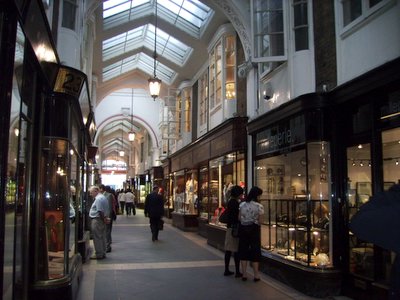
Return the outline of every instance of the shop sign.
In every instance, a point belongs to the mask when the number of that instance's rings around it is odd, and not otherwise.
[[[285,122],[279,123],[264,130],[260,132],[256,135],[256,155],[261,155],[273,152],[278,151],[284,152],[290,150],[291,147],[305,143],[305,123],[304,116],[300,116],[289,120]]]
[[[85,75],[81,72],[77,70],[71,69],[73,68],[60,67],[57,77],[54,89],[55,93],[56,92],[64,93],[72,96],[78,99],[85,81]]]

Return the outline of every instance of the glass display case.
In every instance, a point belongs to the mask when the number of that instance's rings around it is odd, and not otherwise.
[[[225,227],[225,224],[223,224],[218,221],[219,217],[223,212],[229,199],[229,190],[234,185],[240,185],[244,188],[245,187],[244,172],[244,153],[231,153],[210,161],[209,164],[209,174],[208,215],[209,223],[215,225]]]
[[[331,267],[330,230],[330,220],[329,184],[330,172],[328,142],[308,143],[306,149],[274,156],[256,161],[255,166],[256,185],[263,189],[263,193],[261,197],[261,203],[264,207],[265,213],[262,226],[261,241],[264,250],[294,262],[308,266],[322,268]]]
[[[195,204],[195,206],[198,210],[200,218],[204,219],[208,219],[208,195],[209,197],[208,190],[209,177],[208,174],[208,167],[205,166],[200,168],[199,177],[199,189],[197,201]]]
[[[39,234],[42,238],[41,248],[44,250],[41,265],[45,266],[40,274],[42,280],[60,278],[64,276],[67,270],[64,267],[64,255],[69,252],[70,247],[75,248],[74,239],[71,246],[69,238],[65,235],[70,232],[70,225],[69,220],[71,192],[69,184],[70,180],[70,170],[69,147],[67,140],[55,139],[47,139],[42,150],[42,164],[43,170],[40,182],[41,189],[40,192],[44,200],[42,210],[43,226]]]
[[[174,173],[174,178],[173,182],[174,184],[173,191],[174,211],[174,212],[183,214],[185,211],[185,174],[184,169],[180,171]]]

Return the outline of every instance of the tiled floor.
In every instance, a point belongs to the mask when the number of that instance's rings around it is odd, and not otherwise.
[[[223,253],[207,244],[205,239],[196,233],[182,232],[166,222],[164,229],[160,234],[158,242],[152,242],[148,220],[143,215],[143,211],[139,210],[136,216],[127,216],[119,215],[113,226],[113,235],[112,252],[107,254],[107,258],[99,261],[89,259],[83,266],[83,273],[77,300],[90,300],[137,299],[141,300],[154,299],[160,300],[177,299],[203,300],[246,299],[258,300],[313,299],[298,292],[267,276],[262,276],[262,280],[256,283],[252,281],[252,274],[248,274],[249,280],[245,282],[236,278],[223,276]],[[233,268],[233,258],[231,263]]]

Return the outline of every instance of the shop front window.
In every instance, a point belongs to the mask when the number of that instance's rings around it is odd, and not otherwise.
[[[35,73],[29,65],[24,63],[24,56],[25,38],[21,28],[18,24],[17,31],[17,40],[15,46],[14,68],[9,130],[8,137],[8,153],[7,170],[5,184],[5,197],[0,200],[4,202],[4,240],[2,241],[4,246],[3,277],[2,299],[11,299],[13,288],[13,280],[20,282],[24,281],[26,277],[23,268],[23,260],[26,244],[26,240],[23,234],[27,210],[27,194],[29,194],[29,175],[31,171],[31,134],[32,126],[28,119],[32,117],[33,112],[31,106],[34,97],[33,84]],[[15,278],[12,277],[14,272]]]
[[[185,174],[183,169],[182,171],[176,172],[174,174],[174,186],[173,190],[174,208],[174,212],[179,213],[184,213],[185,211]]]
[[[208,205],[209,223],[221,225],[218,220],[219,217],[225,209],[226,205],[229,200],[229,190],[234,185],[241,185],[243,188],[245,184],[244,176],[245,178],[244,169],[244,153],[231,153],[210,161],[209,164],[209,194]]]
[[[331,266],[330,233],[331,224],[329,199],[330,191],[330,164],[329,143],[325,142],[308,143],[306,149],[291,152],[257,160],[254,167],[255,177],[255,184],[262,189],[261,203],[264,207],[265,213],[262,227],[261,240],[262,248],[284,258],[304,265],[323,268]]]
[[[348,180],[347,201],[349,213],[349,220],[351,220],[352,216],[359,210],[361,206],[367,202],[372,194],[372,189],[371,180],[372,176],[371,171],[371,149],[370,144],[359,144],[347,148],[347,164]],[[359,239],[351,232],[349,232],[349,252],[350,262],[349,269],[350,273],[368,278],[373,279],[374,269],[374,251],[373,244]]]
[[[390,130],[382,132],[382,145],[383,161],[382,159],[383,170],[384,190],[389,189],[392,185],[400,183],[400,128]],[[391,271],[394,261],[396,253],[392,251],[383,250],[383,261],[382,265],[383,269],[382,276],[385,283],[389,285]]]
[[[196,207],[198,209],[200,217],[206,219],[208,218],[208,212],[207,214],[208,208],[208,177],[209,179],[208,172],[208,167],[202,167],[200,168],[199,177],[199,187],[198,185],[199,190],[197,202]]]
[[[63,277],[66,271],[64,267],[64,256],[69,247],[69,237],[65,234],[69,232],[69,219],[71,195],[70,178],[70,170],[69,147],[68,142],[64,140],[47,139],[43,141],[41,164],[42,166],[40,181],[40,189],[41,201],[39,210],[40,212],[39,224],[40,224],[38,239],[38,243],[43,250],[39,258],[39,264],[42,268],[38,275],[40,280],[55,279]]]

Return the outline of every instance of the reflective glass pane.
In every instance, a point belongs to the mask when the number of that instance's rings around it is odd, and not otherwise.
[[[383,161],[382,159],[383,170],[384,190],[388,190],[394,183],[399,183],[400,173],[400,129],[396,128],[391,130],[384,131],[382,134],[382,145]],[[383,259],[382,266],[383,270],[382,275],[384,282],[389,285],[390,280],[391,276],[392,268],[396,254],[393,251],[383,250]]]
[[[349,220],[359,210],[360,206],[368,201],[370,196],[372,196],[372,192],[371,155],[370,144],[361,144],[346,148],[347,149],[348,190],[347,193],[347,197],[349,213]],[[374,249],[373,244],[367,242],[359,239],[351,232],[349,232],[349,255],[350,259],[349,272],[372,279],[374,275]]]

